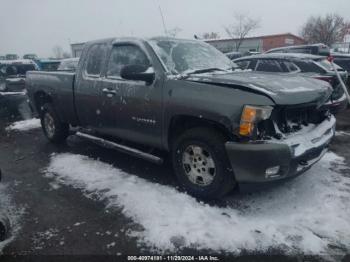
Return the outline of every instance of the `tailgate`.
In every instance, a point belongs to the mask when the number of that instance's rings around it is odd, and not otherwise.
[[[26,86],[31,103],[38,113],[41,109],[37,107],[38,96],[43,95],[48,96],[52,102],[55,108],[57,113],[62,121],[69,123],[74,123],[76,119],[75,115],[74,102],[74,98],[73,94],[74,90],[75,73],[69,72],[53,72],[35,71],[27,72],[26,82]]]

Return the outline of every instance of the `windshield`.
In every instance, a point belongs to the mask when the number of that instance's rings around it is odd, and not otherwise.
[[[209,69],[227,70],[238,67],[222,53],[212,46],[206,43],[198,41],[184,40],[172,39],[156,40],[152,39],[149,42],[157,54],[170,72],[174,74],[186,74],[195,71]]]

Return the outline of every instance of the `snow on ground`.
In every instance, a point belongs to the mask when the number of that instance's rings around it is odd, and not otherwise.
[[[20,92],[0,92],[0,96],[7,96],[20,95],[24,95],[28,94],[24,91]]]
[[[21,131],[27,131],[33,129],[39,128],[40,126],[40,119],[34,118],[26,120],[20,121],[18,121],[13,123],[5,129],[8,131],[14,130]]]
[[[4,241],[0,242],[0,256],[5,246],[6,246],[15,239],[20,228],[19,221],[20,217],[24,211],[25,210],[16,208],[12,202],[7,191],[6,185],[0,184],[0,218],[4,224],[8,227],[9,231],[7,235],[8,238]]]
[[[340,131],[336,131],[336,136],[350,136],[350,132]]]
[[[290,254],[296,253],[321,254],[350,251],[350,178],[340,173],[344,169],[349,169],[344,163],[344,159],[332,153],[327,153],[322,160],[304,175],[273,189],[250,195],[237,195],[227,198],[228,207],[210,206],[176,190],[175,188],[150,182],[134,175],[128,174],[113,166],[85,156],[68,153],[52,155],[50,163],[46,171],[47,177],[53,177],[60,183],[81,189],[88,196],[97,194],[100,200],[107,200],[109,207],[120,208],[125,216],[132,218],[134,222],[142,225],[143,231],[131,232],[130,236],[137,237],[141,244],[164,251],[173,251],[179,247],[187,247],[199,249],[208,249],[239,254],[240,250],[264,251],[270,248],[276,248]],[[335,246],[340,249],[330,250],[329,245]]]

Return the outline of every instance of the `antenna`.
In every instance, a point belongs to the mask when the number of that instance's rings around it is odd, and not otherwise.
[[[159,4],[159,9],[162,20],[164,31],[165,35],[167,35],[167,31],[168,33],[166,26],[165,21],[162,10]]]

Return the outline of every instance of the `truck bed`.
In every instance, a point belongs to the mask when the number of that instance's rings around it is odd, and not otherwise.
[[[74,102],[74,89],[75,73],[69,72],[59,72],[55,71],[51,72],[41,71],[28,71],[26,77],[26,88],[31,101],[36,101],[36,98],[42,93],[50,94],[52,100],[55,105],[57,112],[62,120],[70,123],[74,123],[77,121],[76,118]],[[37,111],[41,110],[32,104],[33,108]]]

